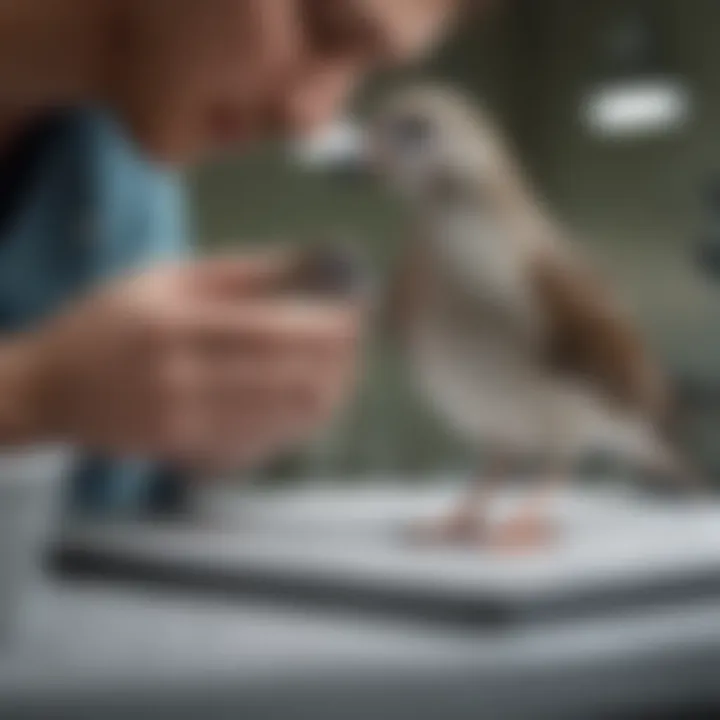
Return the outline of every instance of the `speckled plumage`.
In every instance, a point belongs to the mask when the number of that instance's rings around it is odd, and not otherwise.
[[[471,444],[494,447],[509,455],[541,455],[557,465],[570,463],[587,450],[605,450],[647,469],[674,473],[680,465],[663,438],[670,397],[667,383],[625,310],[617,306],[613,293],[586,268],[578,249],[564,237],[535,198],[497,130],[481,111],[450,89],[429,87],[412,89],[393,98],[379,114],[372,134],[374,157],[382,175],[406,200],[416,225],[405,244],[389,307],[416,381],[425,398],[454,431]]]

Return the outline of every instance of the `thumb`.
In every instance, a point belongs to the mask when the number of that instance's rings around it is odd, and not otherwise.
[[[248,296],[267,295],[281,290],[292,276],[296,255],[285,249],[252,251],[237,255],[216,256],[199,261],[189,268],[189,279],[194,290],[212,299],[229,299]]]

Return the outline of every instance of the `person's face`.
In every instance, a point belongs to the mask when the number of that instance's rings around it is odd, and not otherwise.
[[[451,20],[461,0],[126,0],[125,23],[118,28],[117,59],[108,89],[109,102],[148,154],[168,162],[187,162],[218,147],[242,144],[269,136],[301,133],[331,119],[364,74],[383,64],[410,60],[427,49]]]

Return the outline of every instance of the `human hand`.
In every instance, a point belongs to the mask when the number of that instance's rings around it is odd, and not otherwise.
[[[184,463],[252,464],[305,439],[330,418],[348,392],[354,376],[362,312],[351,300],[297,300],[281,291],[292,275],[291,254],[280,253],[204,261],[153,270],[117,283],[75,305],[27,340],[28,353],[36,372],[40,412],[36,413],[44,434],[100,450],[141,455]]]

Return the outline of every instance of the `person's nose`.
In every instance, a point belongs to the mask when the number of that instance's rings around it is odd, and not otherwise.
[[[287,101],[287,119],[290,131],[297,135],[307,135],[329,124],[339,115],[350,98],[360,78],[361,70],[352,62],[339,62],[334,64],[325,64],[304,74],[291,89]]]
[[[288,119],[291,133],[296,139],[296,149],[314,168],[341,178],[365,178],[369,173],[363,127],[340,120],[346,115],[344,110],[362,74],[357,64],[348,62],[344,64],[325,65],[299,83],[289,102]]]

